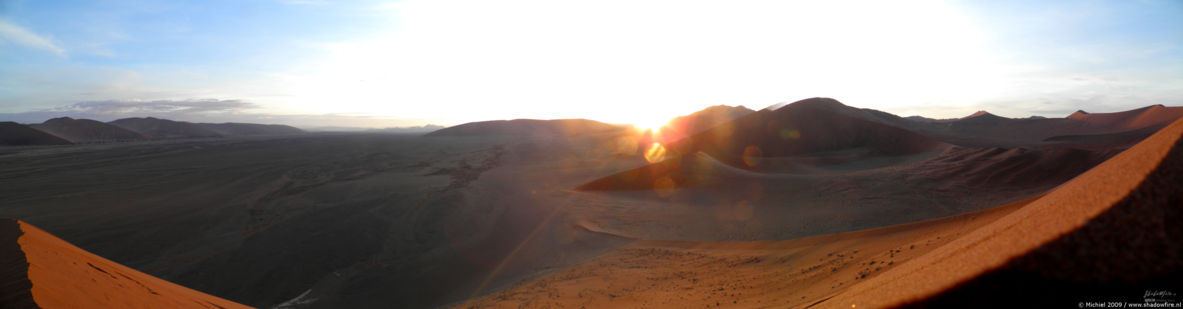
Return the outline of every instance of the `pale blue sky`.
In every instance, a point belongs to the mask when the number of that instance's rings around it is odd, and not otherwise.
[[[616,123],[648,123],[718,104],[758,107],[815,96],[833,97],[853,106],[875,108],[905,116],[958,117],[983,109],[1012,118],[1033,115],[1061,117],[1077,109],[1101,112],[1124,110],[1154,104],[1183,105],[1183,1],[1024,1],[796,2],[774,1],[457,1],[453,0],[357,1],[280,0],[201,1],[46,1],[0,0],[0,119],[36,123],[53,116],[89,117],[104,120],[149,114],[183,120],[284,122],[302,126],[383,127],[515,118],[587,118]]]

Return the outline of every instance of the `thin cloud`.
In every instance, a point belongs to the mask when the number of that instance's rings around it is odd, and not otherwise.
[[[45,38],[16,25],[0,20],[0,43],[6,42],[10,44],[21,46],[28,48],[37,49],[51,52],[59,56],[66,56],[66,51],[49,40]]]
[[[241,100],[203,99],[190,99],[188,100],[163,100],[143,101],[121,100],[88,101],[47,109],[16,113],[0,113],[0,121],[12,121],[20,123],[40,123],[52,118],[67,117],[105,121],[134,117],[153,117],[192,122],[239,122],[277,124],[285,124],[303,128],[342,130],[360,130],[372,128],[382,128],[416,126],[430,123],[427,119],[377,117],[360,115],[332,114],[276,114],[260,112],[257,104]]]
[[[73,112],[102,115],[164,114],[218,113],[225,113],[236,112],[259,107],[255,104],[238,100],[200,99],[192,99],[188,100],[165,100],[143,101],[131,101],[113,100],[81,102],[53,109],[56,112]]]

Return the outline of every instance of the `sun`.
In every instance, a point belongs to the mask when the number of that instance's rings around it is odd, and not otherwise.
[[[668,124],[669,119],[655,119],[651,120],[637,120],[632,122],[633,127],[641,131],[657,131]]]

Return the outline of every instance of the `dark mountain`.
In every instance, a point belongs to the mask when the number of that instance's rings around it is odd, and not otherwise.
[[[426,134],[426,136],[564,136],[593,133],[599,133],[622,129],[621,126],[613,125],[585,119],[565,119],[551,120],[518,119],[514,120],[502,120],[475,122],[467,123],[442,129]]]
[[[185,138],[208,137],[220,137],[225,135],[216,131],[203,127],[199,124],[147,117],[148,118],[129,118],[121,119],[110,122],[111,124],[149,136],[157,138]]]
[[[86,142],[117,141],[145,139],[149,137],[142,134],[114,125],[94,120],[86,119],[75,119],[68,117],[61,117],[48,120],[43,123],[39,124],[30,125],[30,127],[55,135],[76,143]]]
[[[228,136],[247,135],[280,135],[301,134],[306,132],[297,128],[285,125],[273,125],[246,123],[198,123],[197,125],[203,128],[211,130],[220,134]]]
[[[906,129],[886,124],[866,111],[846,106],[835,100],[827,98],[813,98],[795,102],[775,110],[762,110],[720,125],[668,145],[667,150],[675,154],[692,154],[700,151],[729,164],[737,166],[749,165],[744,162],[743,157],[778,157],[841,152],[858,157],[874,155],[904,155],[928,151],[943,147],[942,143]]]
[[[393,127],[378,129],[370,129],[364,131],[366,132],[384,133],[403,134],[423,134],[428,133],[439,130],[444,128],[443,126],[431,124],[426,125],[411,127]]]
[[[72,144],[67,140],[38,130],[30,127],[13,122],[0,122],[0,145],[22,146],[27,145],[57,145]]]

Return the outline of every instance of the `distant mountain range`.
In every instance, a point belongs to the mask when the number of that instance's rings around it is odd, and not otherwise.
[[[442,129],[426,134],[426,136],[556,136],[556,137],[609,131],[620,130],[625,127],[584,119],[562,119],[550,120],[516,119],[514,120],[501,120],[474,122],[463,124]]]
[[[239,123],[194,123],[149,117],[145,118],[124,118],[105,123],[96,120],[63,117],[46,120],[44,123],[24,125],[12,122],[0,122],[0,145],[59,145],[79,143],[113,142],[158,139],[197,138],[258,135],[283,135],[302,134],[307,132],[300,129],[286,125]]]

